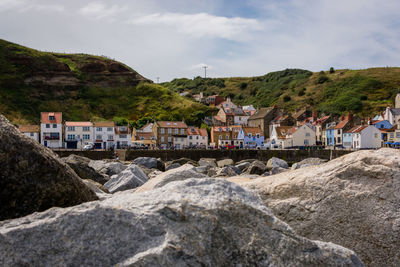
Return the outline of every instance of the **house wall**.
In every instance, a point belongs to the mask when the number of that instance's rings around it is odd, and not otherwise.
[[[372,126],[369,126],[361,131],[360,140],[361,140],[359,148],[377,148],[381,147],[380,131],[376,128]]]
[[[39,133],[37,132],[31,132],[33,133],[29,132],[22,133],[24,134],[24,135],[30,138],[35,140],[35,141],[39,142]]]
[[[41,136],[40,134],[41,144],[43,145],[47,144],[46,146],[50,148],[62,148],[62,142],[63,138],[62,131],[62,124],[56,124],[56,128],[52,128],[54,124],[50,123],[50,128],[46,128],[46,124],[41,123],[43,124],[39,125],[41,126]],[[50,134],[51,133],[59,133],[59,139],[57,140],[49,140],[44,137],[46,134]]]
[[[293,141],[292,146],[312,146],[316,144],[316,137],[315,132],[313,129],[306,125],[304,125],[300,127],[292,134],[292,137]]]
[[[249,116],[234,116],[234,124],[237,125],[247,125]]]
[[[343,147],[350,149],[353,148],[353,133],[344,133],[343,136]]]
[[[98,140],[102,140],[101,147],[103,149],[109,149],[113,147],[114,147],[115,141],[115,134],[114,127],[98,127],[94,126],[94,140]],[[98,128],[101,128],[101,130],[98,130]],[[102,138],[100,139],[98,137],[98,136]],[[112,137],[112,139],[110,138],[108,137]],[[110,128],[111,130],[107,129]],[[105,142],[105,146],[104,144]]]
[[[327,132],[327,138],[326,136],[327,140],[326,145],[329,146],[334,146],[335,144],[334,133],[334,129],[327,129],[326,134]]]
[[[89,142],[94,143],[93,128],[94,127],[89,127],[89,131],[83,131],[83,127],[81,126],[75,126],[75,130],[74,131],[68,130],[68,126],[65,126],[65,133],[64,138],[65,142],[70,141],[77,141],[77,149],[82,149],[85,144],[86,146]],[[75,137],[74,139],[70,140],[68,139],[68,135],[74,135]],[[83,135],[85,134],[85,135],[89,135],[89,139],[83,139]]]

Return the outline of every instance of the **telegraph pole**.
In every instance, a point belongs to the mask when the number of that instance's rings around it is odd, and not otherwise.
[[[156,77],[157,81],[158,84],[159,82],[160,77]]]
[[[204,70],[204,78],[208,77],[206,76],[207,72],[206,74],[206,70],[208,67],[207,66],[203,66]]]

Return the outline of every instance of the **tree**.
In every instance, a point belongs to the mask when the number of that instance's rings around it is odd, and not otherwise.
[[[329,71],[330,74],[334,73],[335,71],[333,67],[331,67]]]

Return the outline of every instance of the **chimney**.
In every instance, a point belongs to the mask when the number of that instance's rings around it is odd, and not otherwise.
[[[372,118],[370,117],[368,117],[368,125],[372,125]]]
[[[348,119],[349,121],[353,121],[353,116],[352,112],[349,112],[348,115]]]
[[[340,115],[340,121],[343,121],[345,118],[346,117],[342,115],[341,117]]]
[[[312,114],[313,122],[317,121],[318,117],[318,112],[317,111],[313,111]]]

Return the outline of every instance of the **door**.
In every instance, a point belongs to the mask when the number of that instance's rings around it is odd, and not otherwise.
[[[103,142],[103,149],[106,149],[107,148],[106,143],[107,142]]]
[[[67,149],[77,149],[77,141],[73,141],[71,142],[67,142]]]
[[[47,141],[44,141],[44,146],[47,147],[48,143],[47,145]]]
[[[120,143],[121,142],[117,141],[117,149],[120,149]]]

